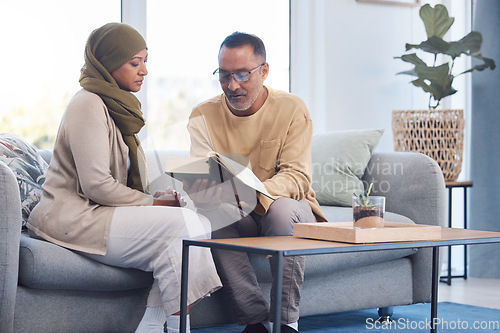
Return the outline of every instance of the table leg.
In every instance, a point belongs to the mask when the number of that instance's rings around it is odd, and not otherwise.
[[[464,188],[464,218],[463,216],[464,222],[464,229],[467,229],[467,188]],[[467,279],[467,245],[463,245],[464,247],[464,271],[463,278],[466,279]]]
[[[181,284],[180,307],[180,333],[186,333],[187,324],[186,319],[187,321],[187,304],[188,282],[189,255],[189,245],[185,245],[183,241],[182,257],[181,276]]]
[[[431,328],[430,333],[437,333],[437,329],[435,326],[437,316],[438,296],[439,272],[439,247],[435,246],[437,247],[433,247],[432,267],[431,304]]]
[[[448,245],[448,257],[447,280],[447,284],[451,286],[452,278],[452,273],[451,275],[452,267],[452,247]],[[448,205],[448,227],[452,229],[452,188],[449,188],[449,194],[448,198],[449,202]]]
[[[275,271],[274,280],[274,301],[275,305],[274,310],[274,314],[273,333],[281,333],[281,314],[282,292],[283,270],[283,252],[279,251],[274,254],[275,259],[274,262],[274,273]]]
[[[453,189],[458,187],[463,189],[463,208],[463,229],[467,229],[467,189],[473,185],[465,184],[464,185],[452,186],[454,185],[447,186],[448,192],[448,227],[452,229],[452,197]],[[452,275],[452,247],[448,245],[448,255],[447,274],[440,277],[440,281],[451,285],[452,279],[455,278],[462,278],[467,279],[467,245],[462,245],[464,252],[464,258],[463,263],[464,271],[463,275]]]

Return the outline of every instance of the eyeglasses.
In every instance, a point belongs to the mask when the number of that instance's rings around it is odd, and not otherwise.
[[[221,83],[226,83],[230,81],[232,76],[236,82],[245,82],[249,80],[249,76],[265,64],[266,63],[262,63],[262,64],[255,68],[249,71],[241,71],[229,73],[229,72],[220,69],[220,68],[216,69],[213,73],[216,77]]]

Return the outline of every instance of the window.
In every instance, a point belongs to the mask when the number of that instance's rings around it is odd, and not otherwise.
[[[289,91],[289,0],[255,0],[251,1],[231,0],[187,0],[181,1],[147,0],[147,40],[149,52],[147,86],[147,100],[145,104],[147,131],[147,138],[141,141],[145,147],[159,149],[189,149],[189,137],[186,127],[189,115],[193,107],[203,101],[222,93],[219,83],[211,73],[218,67],[217,55],[220,45],[226,36],[235,31],[251,33],[260,37],[266,46],[267,60],[270,65],[270,73],[265,83],[276,89]]]
[[[2,80],[0,80],[0,90],[2,94],[2,103],[0,107],[0,116],[1,132],[9,132],[19,135],[40,148],[52,148],[62,114],[70,98],[80,89],[79,80],[80,70],[84,62],[84,49],[87,38],[92,31],[106,23],[120,21],[120,0],[84,0],[79,1],[53,0],[44,1],[36,0],[3,1],[0,8],[3,15],[0,21],[0,31],[2,31],[2,54],[4,61],[2,68]]]
[[[143,95],[138,96],[142,103],[147,125],[141,132],[143,145],[147,148],[167,149],[189,149],[189,140],[186,127],[189,114],[195,105],[222,92],[212,73],[218,66],[217,57],[220,44],[226,36],[235,31],[251,32],[262,38],[266,46],[270,73],[266,83],[274,88],[289,90],[289,0],[255,0],[250,2],[241,0],[187,0],[181,1],[147,0],[146,36],[149,50],[148,74]],[[5,63],[0,88],[3,97],[0,109],[0,131],[18,134],[40,148],[52,148],[59,124],[65,108],[70,99],[80,88],[79,82],[80,70],[84,62],[83,54],[86,41],[92,31],[106,23],[121,21],[121,0],[44,0],[18,0],[1,3],[0,10],[4,14],[0,24]],[[131,9],[132,21],[142,14]],[[130,2],[146,0],[126,0]]]

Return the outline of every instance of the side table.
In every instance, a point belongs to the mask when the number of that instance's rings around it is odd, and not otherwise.
[[[463,225],[463,229],[467,229],[467,188],[473,187],[473,181],[446,181],[445,185],[448,190],[448,227],[452,228],[453,223],[452,214],[452,196],[454,188],[462,188],[463,190],[464,201],[463,204],[463,219],[464,223]],[[448,248],[448,260],[447,275],[440,276],[440,282],[444,282],[451,286],[452,278],[462,278],[467,279],[467,246],[463,244],[464,254],[464,271],[463,275],[451,275],[452,267],[451,263],[452,259],[452,250],[450,245]]]

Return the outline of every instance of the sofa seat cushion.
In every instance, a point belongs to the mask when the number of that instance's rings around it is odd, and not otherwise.
[[[38,289],[94,291],[104,291],[129,290],[151,286],[153,279],[151,273],[133,269],[127,269],[105,265],[49,242],[29,237],[25,231],[21,234],[19,266],[19,283],[29,288]]]

